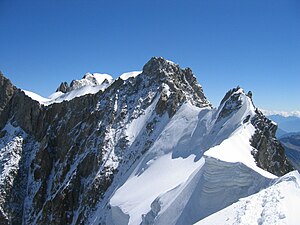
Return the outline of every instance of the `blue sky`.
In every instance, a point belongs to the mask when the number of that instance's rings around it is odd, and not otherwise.
[[[217,106],[227,90],[238,85],[254,93],[254,101],[258,107],[271,110],[300,110],[300,0],[235,0],[222,0],[143,1],[139,0],[111,1],[74,0],[70,1],[56,0],[51,1],[13,0],[0,0],[0,70],[20,88],[33,91],[45,96],[50,95],[62,81],[69,81],[80,78],[87,72],[103,72],[118,77],[121,73],[140,69],[153,56],[162,56],[183,66],[192,68],[210,101]]]

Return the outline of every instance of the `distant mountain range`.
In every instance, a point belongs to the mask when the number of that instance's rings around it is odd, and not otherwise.
[[[280,138],[280,142],[283,144],[284,148],[285,148],[286,154],[290,161],[297,170],[300,171],[300,132],[296,132],[298,133],[289,133],[284,135]]]
[[[278,129],[276,135],[278,137],[280,137],[288,133],[299,132],[300,132],[300,117],[296,116],[291,116],[273,115],[269,115],[268,118],[272,120],[278,124]]]

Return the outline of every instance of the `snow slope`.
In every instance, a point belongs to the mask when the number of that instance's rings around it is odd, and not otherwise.
[[[258,192],[269,185],[276,176],[257,167],[251,152],[254,148],[250,146],[249,141],[255,130],[248,118],[255,114],[251,99],[245,95],[242,89],[232,93],[236,102],[231,99],[224,102],[218,109],[202,108],[195,107],[188,102],[182,105],[180,109],[167,124],[151,148],[139,161],[134,170],[129,171],[128,178],[123,184],[116,189],[110,199],[110,211],[106,220],[106,224],[192,224],[228,206],[242,198]],[[97,219],[92,223],[97,225]]]
[[[120,74],[120,78],[123,80],[126,80],[132,77],[134,78],[143,72],[141,71],[131,71],[133,72],[129,72],[123,73],[121,76]]]
[[[252,224],[269,225],[277,224],[298,225],[300,220],[300,215],[298,211],[300,206],[300,176],[298,172],[294,171],[289,173],[282,177],[275,180],[275,182],[269,187],[258,192],[258,193],[242,199],[226,208],[196,223],[195,225],[201,225],[222,224],[226,225],[241,224],[248,225]]]

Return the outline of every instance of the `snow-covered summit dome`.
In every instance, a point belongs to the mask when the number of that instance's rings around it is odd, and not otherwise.
[[[101,85],[106,83],[107,84],[111,83],[113,80],[112,76],[107,74],[93,73],[86,73],[81,80],[73,80],[70,85],[70,90],[74,90],[80,88],[84,86],[96,86]]]

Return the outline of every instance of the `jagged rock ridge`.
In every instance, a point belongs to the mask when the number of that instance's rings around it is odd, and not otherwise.
[[[238,115],[242,108],[247,109],[248,97],[238,88],[231,90],[222,101],[219,109],[213,109],[205,96],[201,87],[190,69],[182,69],[177,65],[160,57],[154,57],[144,67],[141,75],[124,80],[118,78],[104,90],[92,95],[86,95],[56,104],[45,106],[27,96],[23,91],[14,87],[7,79],[0,75],[1,93],[0,91],[1,151],[2,181],[0,208],[0,224],[79,224],[92,223],[91,217],[99,223],[105,223],[109,220],[114,221],[110,207],[114,191],[121,186],[140,160],[158,154],[153,152],[165,133],[171,131],[174,121],[180,121],[187,124],[195,117],[179,117],[187,106],[187,112],[192,111],[199,120],[191,139],[187,139],[194,148],[184,153],[175,146],[172,154],[174,159],[180,155],[184,158],[189,158],[191,154],[197,155],[199,160],[203,155],[204,151],[221,143],[241,124],[237,123],[229,129],[226,124],[237,114],[243,125],[252,122],[257,128],[252,140],[257,140],[256,135],[262,129],[257,124],[265,119],[263,115]],[[292,169],[274,136],[273,128],[267,128],[263,132],[270,132],[264,137],[269,144],[257,146],[258,141],[252,141],[252,146],[258,150],[255,154],[267,152],[273,155],[261,163],[262,157],[255,155],[258,166],[278,175],[286,173]],[[71,86],[76,86],[74,81],[73,85],[62,84],[57,91],[69,92]],[[144,217],[143,224],[148,220],[153,222],[158,215],[158,213]],[[88,74],[84,79],[92,79]],[[7,165],[3,162],[15,162]],[[202,180],[201,176],[194,182]],[[227,203],[235,201],[231,198]]]

